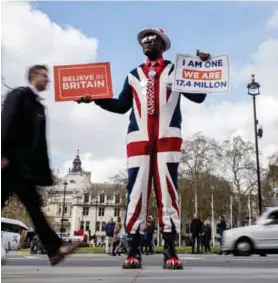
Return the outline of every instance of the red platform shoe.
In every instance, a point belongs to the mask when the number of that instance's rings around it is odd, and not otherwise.
[[[127,259],[125,260],[123,265],[122,268],[125,269],[141,269],[142,267],[142,262],[140,250],[139,250],[138,246],[139,240],[138,242],[139,236],[135,234],[130,242],[130,250],[129,250]]]
[[[163,255],[164,253],[164,261],[163,268],[166,269],[183,269],[183,267],[182,263],[179,259],[176,252],[174,241],[172,238],[168,237],[164,237],[165,241],[164,250]]]
[[[140,269],[142,268],[142,264],[140,259],[136,257],[132,256],[128,256],[126,260],[125,260],[123,265],[123,269]]]
[[[172,257],[168,259],[165,259],[164,261],[163,268],[166,269],[183,269],[183,266],[180,260],[176,257]]]

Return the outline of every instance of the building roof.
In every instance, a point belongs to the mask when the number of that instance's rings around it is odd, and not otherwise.
[[[107,183],[92,183],[91,187],[90,188],[90,193],[91,197],[95,197],[99,194],[103,193],[108,197],[106,198],[111,198],[115,195],[113,194],[121,193],[121,191],[126,187],[124,186],[119,184]]]
[[[74,160],[73,161],[73,165],[71,169],[69,171],[72,173],[82,173],[83,171],[82,167],[82,163],[79,155],[79,148],[77,151],[77,154]]]
[[[63,194],[66,188],[66,195],[69,195],[75,193],[80,197],[85,193],[89,193],[91,195],[92,199],[102,192],[109,198],[113,197],[115,193],[119,192],[120,193],[125,186],[119,184],[113,183],[91,183],[91,172],[83,170],[82,166],[82,162],[79,155],[79,150],[77,150],[77,154],[72,163],[72,168],[69,168],[68,174],[62,178],[59,179],[57,184],[50,189],[53,193]]]

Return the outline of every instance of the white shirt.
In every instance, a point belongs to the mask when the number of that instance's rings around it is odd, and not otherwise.
[[[29,89],[30,87],[31,89],[35,94],[39,95],[39,91],[32,85],[28,85]]]

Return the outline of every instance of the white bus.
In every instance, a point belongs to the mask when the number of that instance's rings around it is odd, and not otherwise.
[[[2,216],[1,221],[1,243],[3,247],[4,247],[6,251],[15,250],[19,249],[20,247],[20,240],[21,234],[23,230],[27,230],[28,228],[23,222],[13,219],[7,218],[3,218]]]

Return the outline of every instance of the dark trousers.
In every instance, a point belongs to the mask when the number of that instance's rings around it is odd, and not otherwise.
[[[210,254],[211,250],[210,243],[210,238],[206,236],[204,236],[204,246],[206,254],[208,251]]]
[[[152,238],[148,239],[146,239],[145,242],[145,252],[146,254],[151,253],[153,253]]]
[[[49,225],[41,209],[42,200],[39,194],[36,187],[31,184],[23,179],[15,179],[11,173],[7,172],[2,172],[7,169],[3,169],[1,173],[2,177],[1,184],[2,191],[1,204],[1,210],[5,205],[6,201],[8,200],[11,195],[16,194],[19,199],[23,204],[28,212],[32,220],[35,230],[39,237],[42,244],[47,252],[48,256],[54,256],[62,244],[61,240],[55,232]]]
[[[113,239],[112,248],[112,254],[115,255],[115,252],[117,245],[118,247],[119,241],[114,241]]]
[[[198,235],[194,235],[193,233],[192,238],[192,253],[194,253],[195,247],[195,243],[197,240],[197,253],[201,252],[200,251],[200,236]]]

